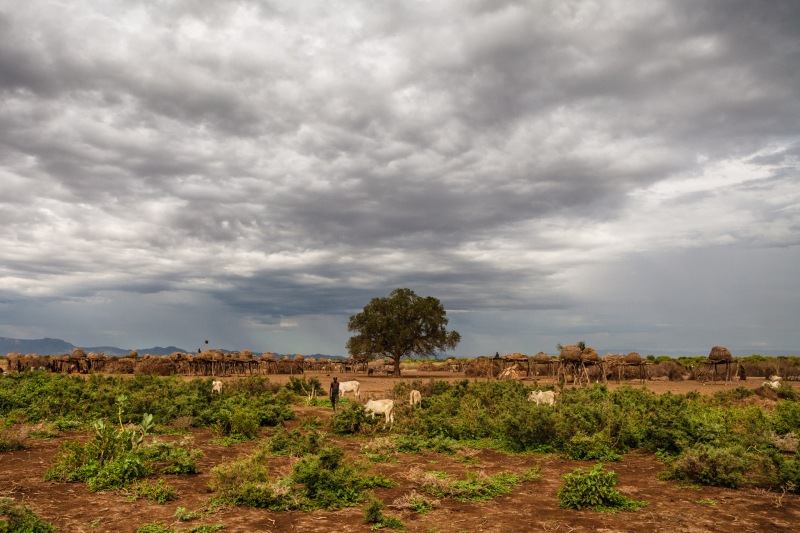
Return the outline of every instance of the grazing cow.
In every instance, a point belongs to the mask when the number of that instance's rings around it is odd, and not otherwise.
[[[221,395],[222,392],[223,382],[222,382],[218,380],[214,380],[212,383],[212,394],[216,393],[217,394]]]
[[[365,410],[374,418],[376,414],[385,416],[385,422],[383,427],[386,428],[387,424],[391,425],[394,421],[394,401],[390,399],[381,399],[379,400],[369,400],[365,405]]]
[[[339,392],[340,398],[343,398],[345,394],[349,392],[353,392],[355,397],[360,400],[360,382],[353,380],[351,381],[346,381],[340,382],[339,387]]]
[[[555,391],[547,391],[535,390],[529,392],[527,399],[530,401],[534,402],[538,405],[545,405],[554,406],[555,402]]]
[[[416,390],[411,390],[410,395],[410,404],[412,407],[416,405],[421,407],[422,396],[421,395],[420,391]]]

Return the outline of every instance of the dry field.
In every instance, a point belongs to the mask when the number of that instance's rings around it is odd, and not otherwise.
[[[736,490],[712,487],[692,487],[669,481],[660,481],[656,475],[664,468],[652,454],[629,453],[621,462],[607,465],[618,474],[618,487],[623,494],[650,504],[637,512],[601,513],[588,510],[579,511],[559,509],[556,494],[562,483],[562,476],[579,467],[592,466],[591,462],[572,461],[555,456],[532,455],[510,455],[488,450],[467,450],[453,456],[434,453],[398,454],[396,462],[370,464],[372,472],[380,472],[398,482],[394,488],[375,488],[376,497],[387,504],[409,494],[415,486],[407,477],[412,467],[447,472],[461,479],[466,472],[520,472],[539,465],[543,477],[517,486],[511,494],[483,502],[460,502],[444,498],[426,514],[388,508],[383,513],[400,518],[409,532],[513,532],[522,531],[571,532],[606,531],[659,532],[750,532],[795,531],[800,523],[800,496],[746,488]],[[224,532],[359,532],[371,530],[363,518],[364,505],[336,511],[280,512],[244,507],[224,507],[196,522],[176,522],[175,513],[179,506],[191,511],[205,509],[211,494],[207,489],[211,467],[254,450],[258,443],[250,442],[227,447],[214,443],[208,430],[193,430],[194,445],[202,449],[201,475],[163,476],[178,492],[178,499],[162,506],[146,500],[130,501],[124,492],[89,493],[84,484],[68,484],[42,481],[61,441],[79,437],[73,434],[47,440],[32,438],[30,449],[0,454],[0,496],[11,496],[66,532],[133,532],[141,525],[158,520],[182,532],[201,524],[225,524]],[[644,385],[657,393],[715,392],[731,385],[703,385],[690,381],[653,381]],[[356,376],[362,384],[362,396],[383,397],[396,383],[395,378]],[[296,406],[297,418],[286,425],[294,429],[307,417],[316,417],[326,423],[332,415],[330,409],[312,406]],[[360,450],[366,439],[328,436],[354,460],[363,460]],[[407,371],[402,379],[464,379],[463,375],[438,372],[422,373]],[[270,473],[279,474],[289,471],[292,459],[282,456],[270,459]],[[738,384],[754,389],[764,380],[755,378]],[[330,381],[329,375],[309,373],[307,377],[316,375],[326,388]],[[269,376],[272,382],[288,381],[288,376]],[[264,436],[272,435],[273,429],[264,429]],[[475,458],[464,463],[465,454]]]

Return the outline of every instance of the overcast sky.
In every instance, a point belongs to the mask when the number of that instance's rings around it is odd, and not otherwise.
[[[451,355],[556,352],[556,345],[584,340],[591,346],[663,353],[705,353],[719,343],[733,350],[800,350],[800,1],[647,1],[263,1],[30,0],[0,3],[0,336],[29,339],[54,336],[81,346],[147,347],[173,345],[194,351],[208,338],[212,347],[293,353],[346,354],[347,318],[399,286],[440,299],[463,340]]]

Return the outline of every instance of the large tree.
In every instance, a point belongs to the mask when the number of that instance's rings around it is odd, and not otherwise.
[[[460,333],[454,331],[448,332],[445,327],[448,323],[445,309],[436,297],[420,297],[408,288],[397,288],[386,298],[373,298],[361,313],[350,317],[347,330],[358,333],[347,341],[348,352],[354,357],[362,354],[373,360],[376,356],[391,357],[394,363],[394,375],[400,377],[400,359],[407,356],[436,356],[439,352],[457,346],[461,339]]]

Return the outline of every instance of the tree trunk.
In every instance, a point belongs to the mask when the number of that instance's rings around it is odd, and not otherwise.
[[[393,354],[392,357],[394,364],[394,366],[393,377],[397,377],[397,378],[401,377],[400,368],[400,361],[402,356]]]

